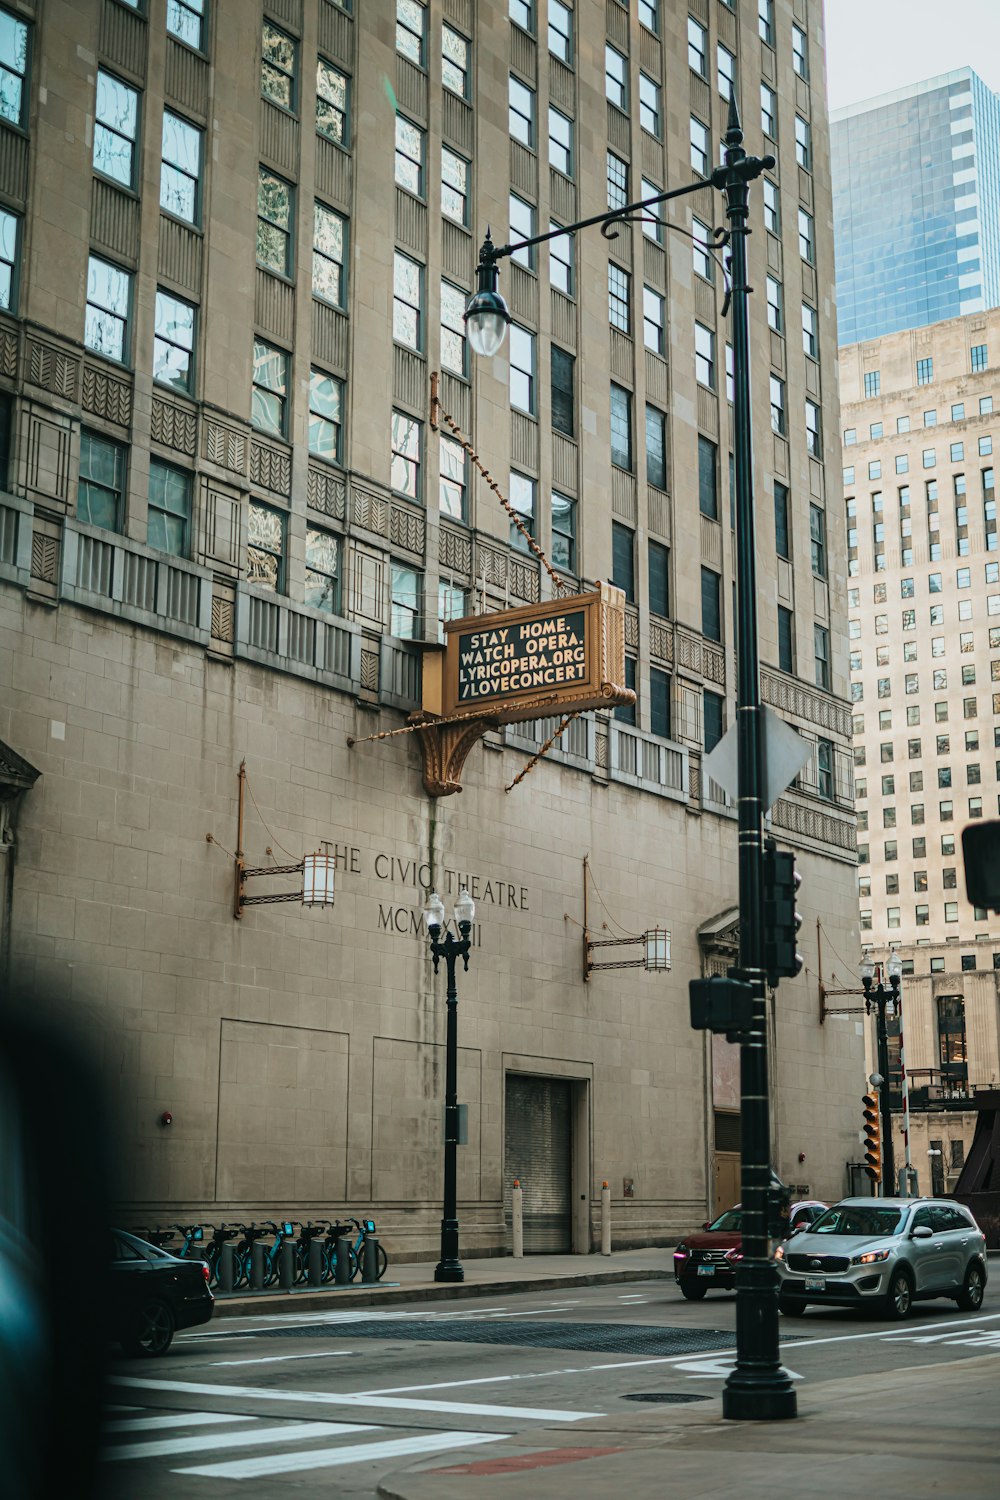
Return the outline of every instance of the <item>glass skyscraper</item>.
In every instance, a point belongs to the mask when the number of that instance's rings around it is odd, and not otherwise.
[[[843,346],[1000,305],[1000,100],[969,67],[835,111],[830,120],[839,341]]]

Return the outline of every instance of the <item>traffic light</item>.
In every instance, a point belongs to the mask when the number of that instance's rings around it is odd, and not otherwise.
[[[865,1170],[874,1183],[881,1183],[882,1175],[879,1103],[877,1094],[869,1093],[863,1096],[863,1105],[865,1144]]]
[[[795,907],[796,894],[802,880],[795,868],[795,859],[792,853],[778,850],[772,840],[766,840],[763,853],[764,905],[764,962],[768,983],[774,988],[781,977],[796,977],[802,968],[804,960],[795,948],[802,919]]]

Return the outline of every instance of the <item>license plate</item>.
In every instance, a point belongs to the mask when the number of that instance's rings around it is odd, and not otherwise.
[[[715,1266],[702,1264],[697,1267],[697,1274],[700,1276],[713,1276],[715,1273]]]
[[[826,1282],[825,1278],[813,1278],[805,1280],[805,1290],[813,1292],[823,1292],[826,1288]]]

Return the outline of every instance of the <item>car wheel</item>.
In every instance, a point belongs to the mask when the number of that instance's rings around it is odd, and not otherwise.
[[[122,1340],[122,1346],[126,1353],[138,1357],[155,1357],[166,1353],[171,1344],[175,1329],[175,1317],[168,1304],[158,1299],[148,1299],[142,1306],[137,1314],[130,1334]]]
[[[801,1299],[783,1296],[779,1296],[779,1311],[784,1315],[790,1317],[801,1317],[805,1315],[807,1303]]]
[[[979,1310],[982,1304],[984,1295],[984,1278],[981,1266],[977,1262],[972,1262],[967,1269],[962,1288],[956,1299],[958,1306],[963,1310],[974,1312]]]
[[[894,1321],[902,1321],[908,1317],[912,1308],[913,1288],[909,1273],[903,1268],[892,1273],[888,1292],[883,1303],[883,1311],[885,1316]]]
[[[708,1288],[696,1282],[687,1282],[681,1281],[678,1284],[683,1296],[688,1300],[701,1301],[705,1296]]]

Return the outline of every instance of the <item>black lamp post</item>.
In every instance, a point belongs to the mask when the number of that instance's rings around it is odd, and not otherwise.
[[[732,976],[750,984],[753,997],[752,1020],[741,1036],[741,1183],[743,1259],[737,1274],[737,1360],[723,1393],[723,1415],[735,1419],[783,1419],[797,1415],[793,1382],[779,1361],[778,1343],[777,1273],[768,1252],[768,1196],[771,1177],[763,895],[763,740],[757,635],[752,441],[747,262],[749,183],[775,165],[775,158],[747,156],[735,96],[730,97],[724,161],[709,177],[542,235],[496,248],[488,233],[480,251],[477,290],[465,312],[469,339],[475,352],[490,357],[500,349],[511,316],[498,289],[498,261],[516,251],[599,223],[605,236],[615,237],[616,225],[644,218],[644,211],[672,199],[713,188],[724,193],[729,230],[715,240],[729,243],[731,283],[722,312],[732,311],[737,592],[736,647],[738,753],[740,964]]]
[[[881,1122],[882,1184],[882,1195],[894,1196],[897,1191],[892,1133],[888,1052],[888,1039],[886,1023],[887,1006],[891,1005],[893,1015],[898,1013],[902,963],[897,953],[892,953],[885,966],[890,984],[888,991],[880,978],[878,985],[873,988],[875,965],[867,956],[861,961],[860,972],[864,989],[866,1011],[871,1014],[872,1005],[876,1005],[878,1070],[881,1079],[879,1090]]]
[[[449,930],[442,941],[440,934],[445,922],[444,903],[436,892],[429,897],[424,913],[433,959],[434,972],[438,973],[439,959],[445,958],[447,973],[446,1075],[443,1214],[441,1226],[441,1253],[433,1275],[436,1282],[462,1282],[465,1273],[459,1258],[459,1224],[457,1214],[457,1146],[459,1142],[459,1108],[457,1100],[457,999],[456,962],[461,957],[467,972],[475,907],[468,890],[462,889],[455,907],[455,916],[461,937],[457,939]]]

